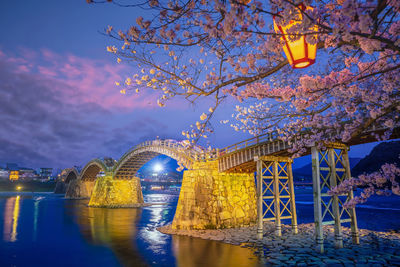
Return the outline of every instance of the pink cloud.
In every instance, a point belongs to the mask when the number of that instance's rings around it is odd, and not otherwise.
[[[26,73],[30,72],[30,68],[29,70],[28,66],[24,65],[19,65],[16,70],[18,71],[16,72],[22,73]]]
[[[55,93],[67,103],[78,104],[82,104],[95,103],[108,110],[115,110],[128,112],[133,110],[154,107],[157,97],[153,92],[146,90],[144,94],[124,95],[120,94],[121,87],[115,85],[115,81],[122,81],[125,77],[130,76],[127,70],[130,67],[120,64],[111,64],[102,60],[98,60],[80,57],[71,54],[65,55],[58,54],[47,49],[43,49],[38,53],[32,51],[27,49],[21,49],[19,55],[10,55],[0,50],[0,59],[12,65],[14,71],[19,73],[23,72],[35,75],[42,79],[46,79],[53,82],[58,85],[54,87]],[[152,102],[152,105],[147,104]]]
[[[38,69],[39,73],[43,75],[44,76],[50,77],[54,77],[58,75],[57,74],[53,69],[46,67],[38,66]],[[23,66],[20,67],[27,67],[23,65]]]

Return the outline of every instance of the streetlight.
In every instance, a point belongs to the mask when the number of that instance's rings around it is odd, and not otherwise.
[[[161,172],[163,170],[163,166],[159,163],[157,163],[153,166],[153,170],[156,172]]]

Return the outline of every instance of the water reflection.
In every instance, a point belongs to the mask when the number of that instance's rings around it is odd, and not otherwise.
[[[237,246],[195,238],[190,238],[186,236],[177,236],[173,235],[172,240],[173,252],[176,259],[177,266],[183,267],[212,266],[218,267],[219,266],[223,267],[228,266],[246,267],[259,266],[258,258],[255,256],[251,250]]]
[[[147,266],[144,261],[137,248],[135,242],[135,237],[137,233],[137,229],[136,225],[141,215],[141,209],[113,209],[93,208],[87,207],[86,204],[80,203],[79,205],[75,205],[73,211],[81,232],[85,238],[87,240],[92,244],[106,246],[110,248],[123,266]]]
[[[34,204],[34,213],[33,230],[33,240],[36,241],[37,237],[37,229],[39,213],[39,206],[40,200],[43,198],[36,198]]]
[[[168,236],[155,229],[162,225],[160,224],[165,222],[164,216],[166,207],[162,205],[155,205],[145,209],[150,211],[149,221],[144,229],[141,229],[140,234],[147,244],[148,248],[157,254],[161,254],[165,253],[165,249],[164,245],[168,242],[167,241]]]
[[[92,208],[87,207],[86,202],[67,202],[73,205],[66,206],[66,210],[72,210],[76,222],[79,226],[81,234],[92,244],[109,247],[113,252],[122,266],[144,266],[148,263],[155,266],[178,266],[182,267],[207,266],[259,266],[258,259],[251,250],[219,242],[181,236],[171,236],[160,233],[156,228],[171,222],[176,208],[175,204],[177,196],[172,196],[153,194],[146,197],[155,201],[169,204],[158,204],[141,209],[114,209]]]
[[[3,239],[4,241],[15,242],[17,239],[17,234],[18,222],[20,210],[20,195],[8,198],[7,198],[4,211],[4,222]]]

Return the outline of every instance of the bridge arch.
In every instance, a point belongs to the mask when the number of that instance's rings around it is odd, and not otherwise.
[[[184,168],[190,169],[199,153],[194,150],[187,150],[182,142],[180,142],[173,140],[155,140],[151,141],[147,141],[136,146],[124,154],[121,158],[115,165],[113,171],[113,175],[114,179],[132,179],[143,165],[155,157],[162,154],[178,161]]]
[[[97,176],[100,172],[104,172],[105,173],[109,172],[110,168],[112,168],[115,161],[111,159],[104,160],[96,158],[88,162],[81,171],[80,178],[83,181],[95,181]]]
[[[63,171],[64,173],[64,180],[65,184],[69,184],[71,181],[79,179],[79,173],[77,169],[75,168],[68,168]]]

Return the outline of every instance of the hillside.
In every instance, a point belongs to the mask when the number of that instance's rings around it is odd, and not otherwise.
[[[395,163],[400,167],[400,141],[393,141],[381,143],[374,147],[370,154],[358,162],[359,163],[353,167],[352,172],[352,176],[356,176],[363,173],[370,173],[379,170],[381,166],[385,163]]]
[[[313,181],[312,180],[312,163],[308,163],[310,164],[305,165],[302,167],[295,169],[293,169],[293,173],[294,181],[309,182]],[[351,167],[356,166],[361,159],[362,158],[349,158],[350,164]]]

